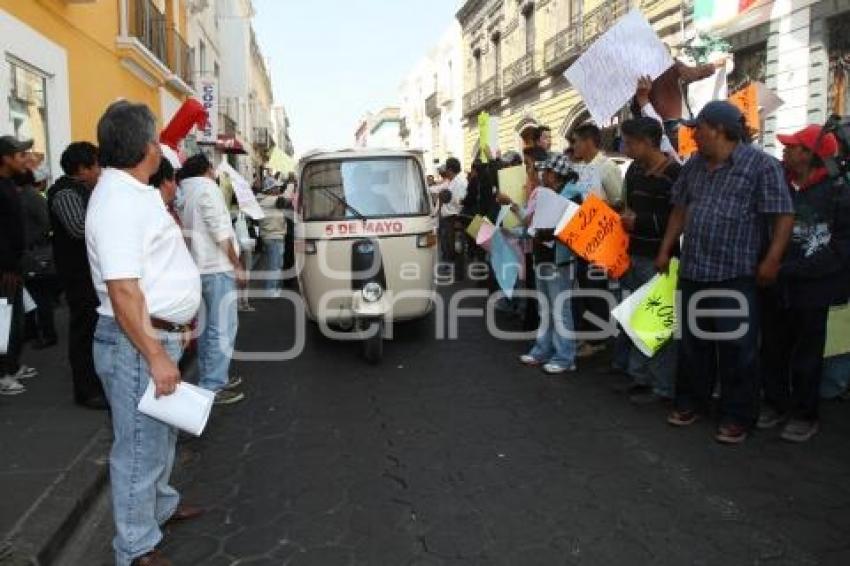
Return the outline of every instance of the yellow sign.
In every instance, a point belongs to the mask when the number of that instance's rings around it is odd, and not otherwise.
[[[645,297],[638,305],[630,320],[632,334],[642,341],[652,356],[671,338],[676,327],[676,306],[675,301],[678,278],[678,261],[674,259],[670,264],[668,275],[660,275],[654,279]]]

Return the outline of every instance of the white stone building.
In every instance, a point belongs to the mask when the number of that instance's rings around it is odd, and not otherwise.
[[[453,21],[440,37],[435,45],[414,67],[399,87],[399,95],[402,123],[402,142],[407,148],[423,150],[423,160],[429,172],[450,156],[461,158],[463,154],[462,104],[463,96],[462,40],[461,27],[457,21]]]
[[[251,23],[255,11],[251,0],[217,0],[217,10],[220,51],[220,79],[219,88],[221,113],[233,120],[225,125],[233,130],[233,134],[249,155],[238,159],[237,168],[249,179],[255,170],[265,162],[272,138],[271,114],[274,101],[268,70],[257,42]]]
[[[783,106],[764,120],[762,141],[768,150],[778,155],[782,146],[776,142],[776,134],[793,131],[811,123],[823,123],[832,112],[847,115],[850,111],[850,79],[850,0],[756,0],[750,7],[727,22],[710,22],[707,27],[697,20],[694,24],[726,38],[732,44],[736,68],[730,83],[742,83],[749,79],[763,81],[784,100]]]

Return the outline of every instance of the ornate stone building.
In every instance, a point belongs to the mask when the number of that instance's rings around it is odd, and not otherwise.
[[[485,110],[499,118],[499,138],[502,149],[519,148],[519,132],[530,123],[546,124],[553,129],[555,147],[563,147],[568,131],[590,118],[580,97],[563,76],[563,72],[588,46],[634,6],[640,7],[662,39],[674,48],[683,42],[689,3],[678,0],[467,0],[457,14],[463,33],[464,78],[465,92],[463,106],[466,160],[470,159],[478,138],[476,115]]]

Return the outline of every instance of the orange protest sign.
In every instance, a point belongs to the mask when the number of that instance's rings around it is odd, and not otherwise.
[[[630,261],[628,253],[629,238],[621,223],[620,216],[601,199],[591,194],[563,229],[557,233],[557,238],[584,259],[605,269],[613,278],[619,278],[630,268]]]
[[[683,158],[687,158],[696,153],[698,149],[695,138],[695,128],[685,126],[681,126],[678,131],[678,149],[679,155]]]
[[[745,118],[747,127],[755,131],[760,130],[760,122],[758,110],[758,89],[756,84],[752,82],[745,87],[737,91],[729,96],[728,100],[740,110]]]

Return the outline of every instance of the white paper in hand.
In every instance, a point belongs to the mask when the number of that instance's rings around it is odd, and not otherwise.
[[[554,229],[568,213],[570,218],[580,206],[547,188],[539,189],[536,203],[535,212],[532,223],[532,228],[536,230],[541,229]]]
[[[143,414],[199,437],[204,429],[209,418],[215,394],[211,391],[206,390],[189,383],[180,382],[172,395],[155,398],[155,385],[151,379],[137,409]]]
[[[7,302],[8,301],[4,298],[0,300],[0,354],[3,354],[7,353],[9,336],[10,335],[13,306]]]

